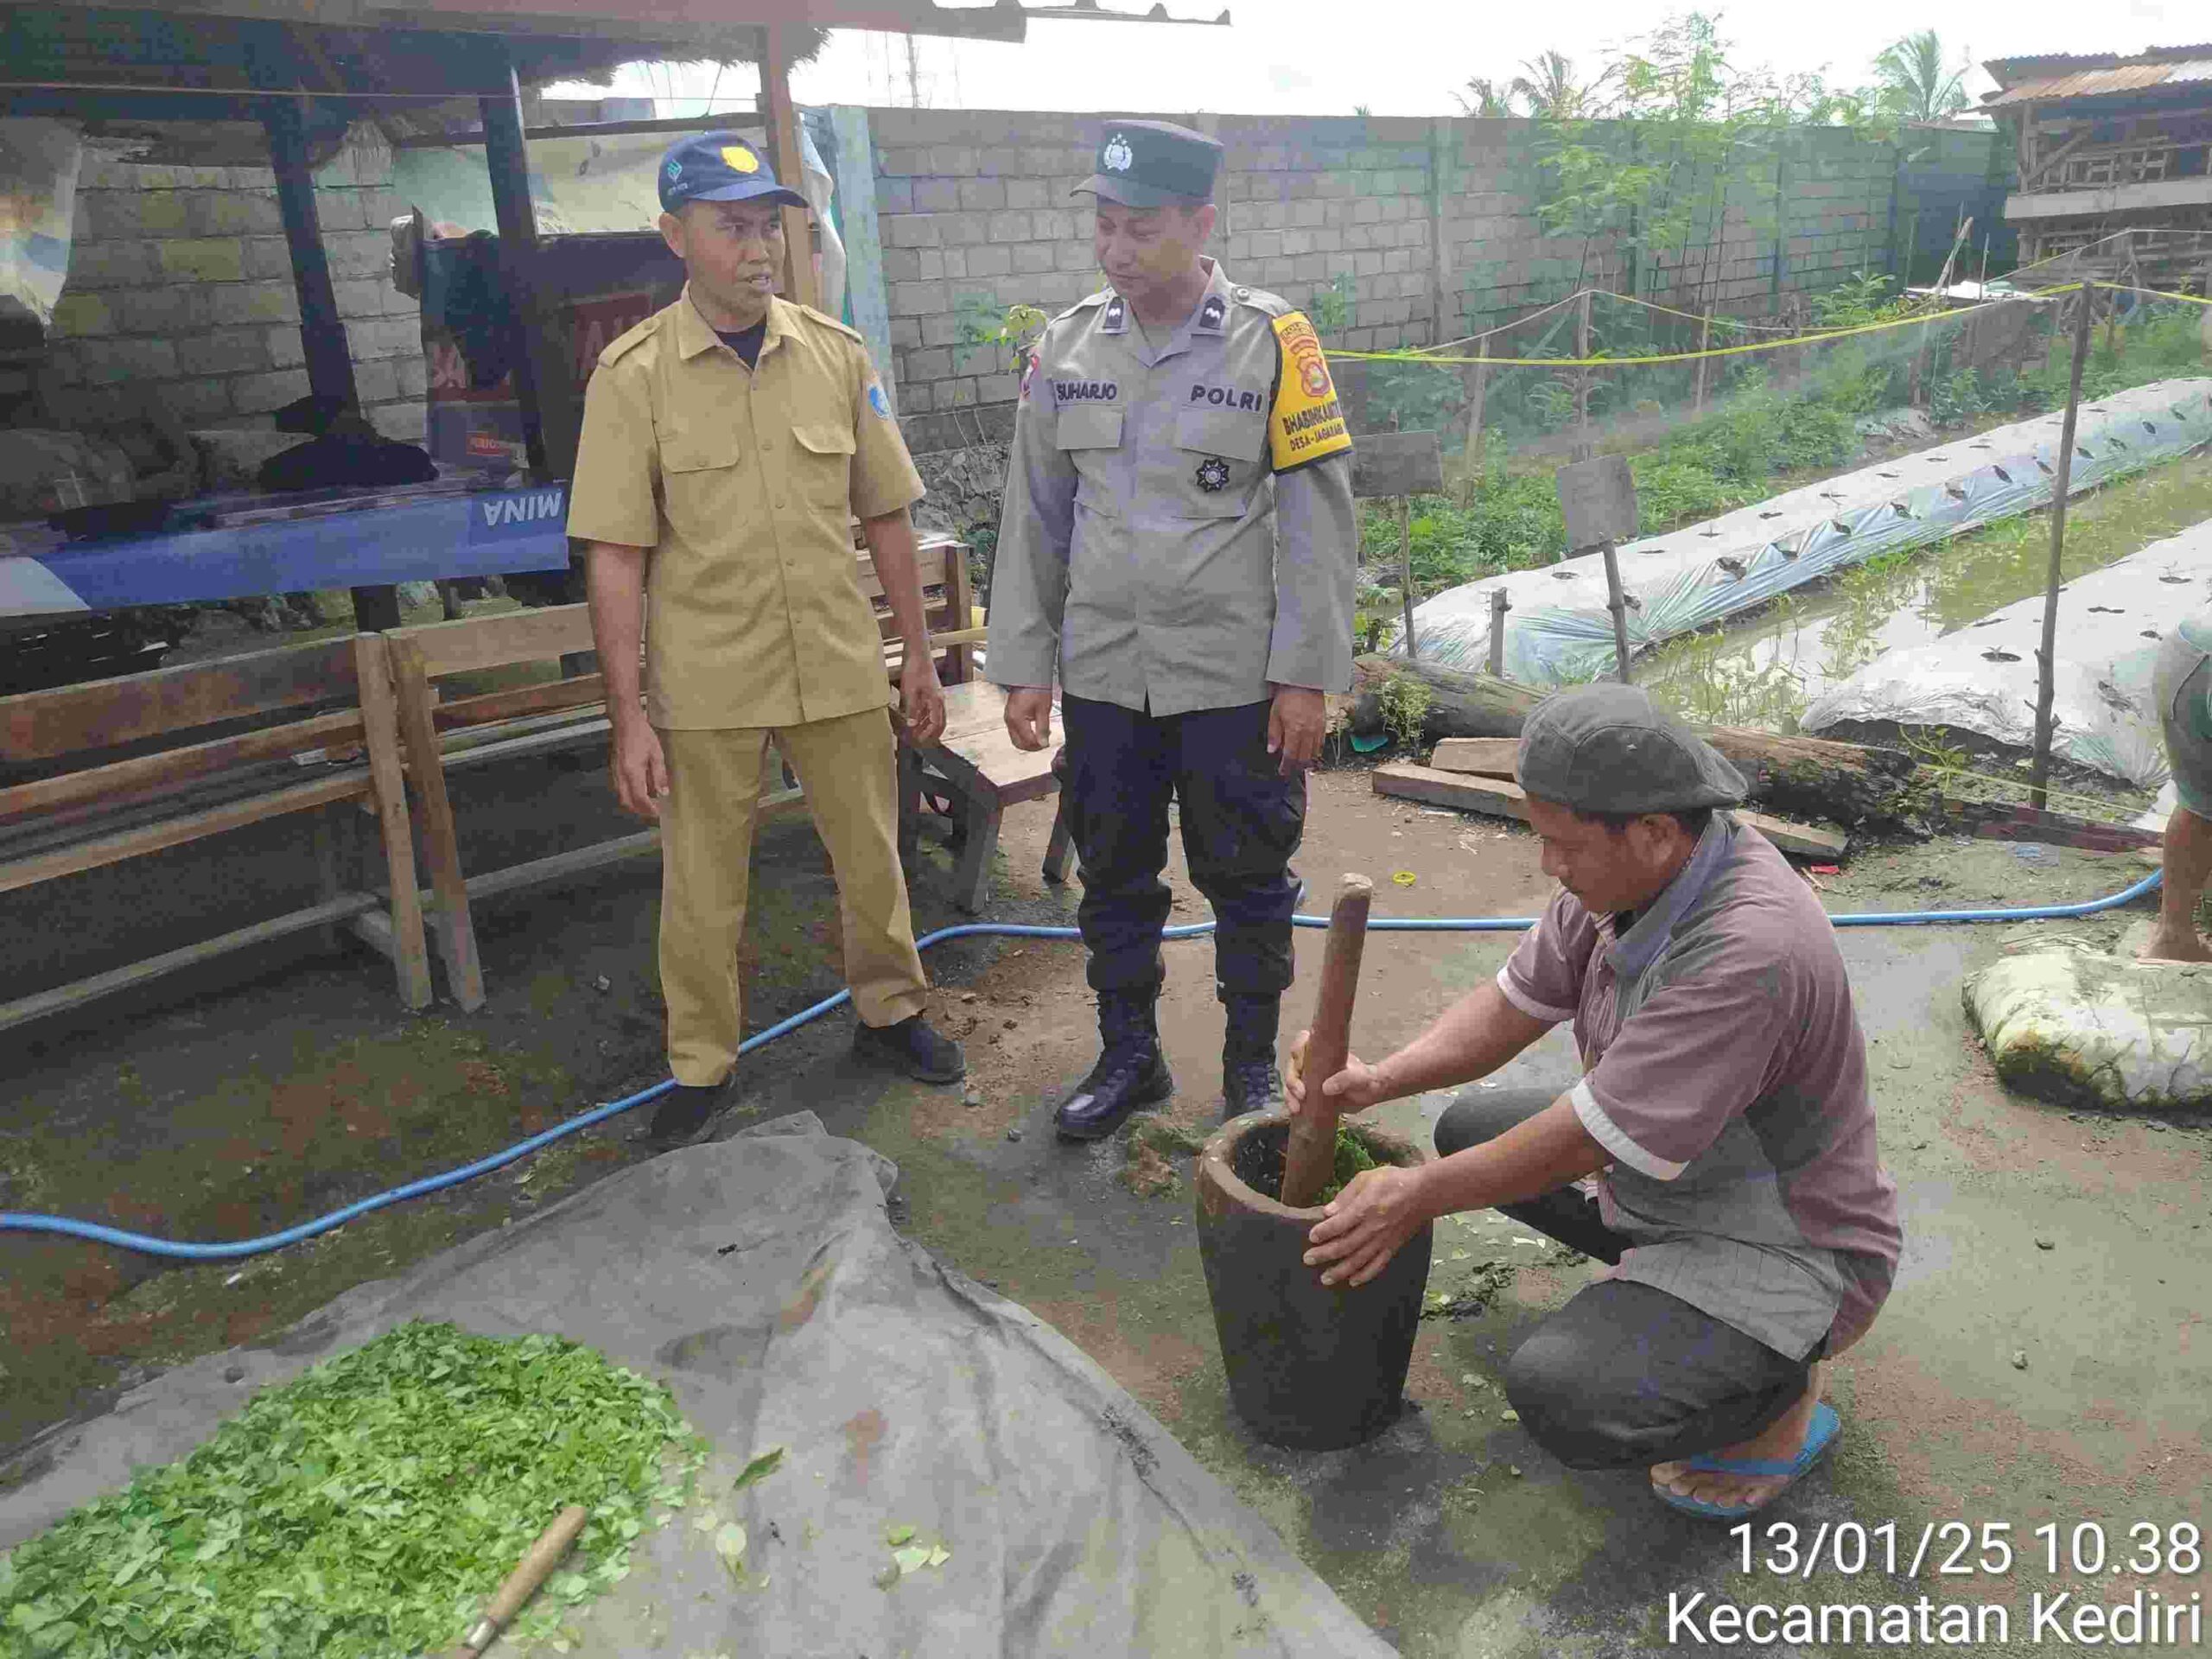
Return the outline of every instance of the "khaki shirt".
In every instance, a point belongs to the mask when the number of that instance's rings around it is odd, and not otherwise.
[[[897,512],[925,492],[857,334],[809,308],[772,300],[757,367],[749,371],[691,304],[686,295],[613,342],[601,355],[588,389],[567,532],[574,538],[648,548],[645,696],[652,724],[680,730],[783,726],[851,715],[892,701],[879,624],[861,586],[849,519]]]
[[[1276,296],[1235,285],[1209,261],[1210,284],[1194,313],[1156,353],[1147,346],[1120,296],[1094,294],[1051,324],[1022,391],[990,594],[988,677],[1003,686],[1061,686],[1072,695],[1162,715],[1264,701],[1271,683],[1340,691],[1351,684],[1357,540],[1346,432],[1319,342],[1307,321]]]

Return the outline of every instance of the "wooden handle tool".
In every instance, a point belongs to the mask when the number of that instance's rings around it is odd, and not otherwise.
[[[541,1535],[498,1590],[479,1620],[448,1659],[474,1659],[495,1640],[501,1630],[516,1616],[568,1551],[588,1522],[589,1512],[584,1505],[571,1505],[564,1510]]]
[[[1371,882],[1363,875],[1345,874],[1332,911],[1316,1007],[1303,1064],[1306,1105],[1291,1122],[1280,1202],[1291,1208],[1306,1208],[1332,1178],[1334,1165],[1338,1108],[1321,1092],[1324,1082],[1344,1066],[1350,1052],[1350,1027],[1373,890]]]

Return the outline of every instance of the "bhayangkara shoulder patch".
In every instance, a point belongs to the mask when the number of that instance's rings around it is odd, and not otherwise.
[[[1352,444],[1318,334],[1310,322],[1301,313],[1294,312],[1272,320],[1280,350],[1280,363],[1269,432],[1272,468],[1279,474],[1351,450]]]

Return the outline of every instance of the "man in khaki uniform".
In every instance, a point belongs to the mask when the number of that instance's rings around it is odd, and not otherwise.
[[[922,1019],[925,989],[896,844],[895,745],[879,628],[859,579],[849,518],[858,515],[906,647],[901,690],[909,735],[925,744],[943,729],[944,702],[928,645],[908,508],[924,492],[858,335],[823,315],[772,296],[783,255],[782,206],[804,204],[736,134],[709,133],[673,146],[660,168],[661,232],[688,269],[684,296],[607,346],[588,385],[568,533],[588,543],[592,625],[612,711],[613,784],[624,808],[664,825],[660,961],[674,1087],[647,1131],[664,1146],[696,1136],[716,1109],[742,1034],[737,956],[747,901],[750,846],[766,743],[771,737],[798,773],[838,881],[846,975],[861,1021],[855,1050],[933,1083],[963,1076],[961,1051]]]

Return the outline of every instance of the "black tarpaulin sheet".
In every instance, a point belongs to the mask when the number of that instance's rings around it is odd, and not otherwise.
[[[51,1434],[17,1468],[26,1478],[0,1495],[0,1548],[21,1541],[144,1466],[178,1459],[241,1408],[249,1394],[412,1319],[447,1320],[491,1337],[550,1332],[585,1343],[664,1382],[715,1451],[699,1490],[748,1530],[747,1584],[735,1584],[688,1510],[635,1544],[630,1576],[568,1620],[594,1659],[1020,1655],[1386,1655],[1391,1651],[1105,1372],[1041,1320],[952,1271],[892,1229],[884,1210],[895,1166],[802,1113],[729,1141],[672,1154],[610,1177],[539,1216],[430,1259],[404,1278],[359,1287],[266,1346],[234,1349],[179,1368],[127,1395],[108,1415]],[[883,1588],[887,1529],[906,1524],[944,1544],[949,1559]],[[779,1444],[789,1450],[778,1472],[731,1496],[730,1482],[753,1454]]]

